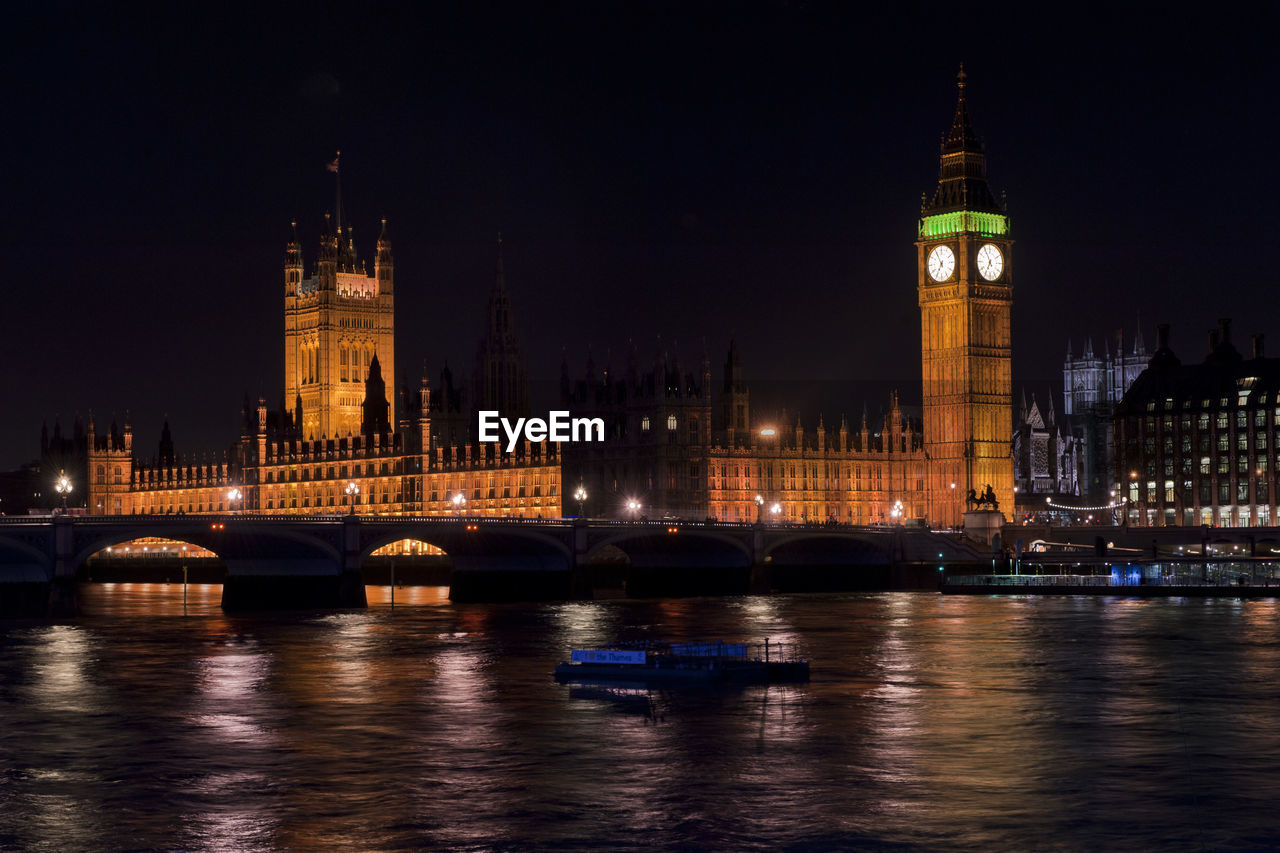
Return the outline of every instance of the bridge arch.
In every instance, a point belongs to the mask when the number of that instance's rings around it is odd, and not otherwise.
[[[457,557],[504,555],[515,556],[528,552],[528,544],[538,545],[544,554],[548,553],[567,561],[573,554],[567,542],[546,533],[518,525],[486,524],[482,521],[461,522],[449,520],[441,522],[410,522],[361,532],[360,555],[362,560],[389,544],[406,539],[419,541],[440,549],[448,556]]]
[[[155,537],[176,540],[201,547],[224,559],[267,559],[300,551],[306,556],[332,561],[334,565],[340,565],[341,555],[337,547],[317,536],[278,527],[242,526],[233,521],[205,520],[195,523],[178,525],[166,524],[141,528],[133,525],[109,526],[90,528],[76,538],[76,549],[72,564],[78,567],[94,554],[106,549],[144,538]]]
[[[52,555],[49,551],[19,537],[0,535],[0,565],[17,565],[26,569],[34,570],[38,568],[41,573],[52,573]]]
[[[884,565],[891,561],[891,537],[882,534],[826,531],[798,531],[770,542],[765,546],[765,557],[774,563],[787,564],[837,565]]]
[[[587,561],[601,554],[607,548],[617,549],[628,557],[633,565],[657,562],[674,564],[683,561],[693,561],[698,564],[725,567],[749,567],[754,560],[750,543],[739,537],[715,530],[677,526],[646,525],[622,530],[591,543],[585,556]]]
[[[367,557],[388,557],[404,555],[409,556],[439,557],[448,556],[447,552],[440,546],[419,537],[406,537],[401,539],[395,540],[375,548],[368,553]]]

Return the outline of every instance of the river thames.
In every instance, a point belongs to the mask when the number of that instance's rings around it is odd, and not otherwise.
[[[219,586],[191,586],[184,613],[181,585],[97,584],[82,587],[83,616],[67,622],[0,622],[0,849],[29,851],[167,850],[212,851],[554,850],[1257,849],[1280,843],[1280,603],[1270,600],[942,596],[924,592],[607,601],[513,605],[453,605],[438,587],[401,588],[389,608],[386,587],[368,587],[368,611],[226,616],[218,607]],[[637,639],[755,641],[766,639],[798,648],[813,664],[809,685],[648,691],[575,687],[554,682],[552,668],[574,648]]]

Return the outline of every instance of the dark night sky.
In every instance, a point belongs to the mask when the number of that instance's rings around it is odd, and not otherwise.
[[[7,20],[0,53],[5,83],[3,240],[8,269],[0,342],[0,469],[36,457],[41,420],[94,410],[102,427],[131,410],[137,447],[148,456],[167,413],[180,452],[224,449],[236,436],[244,392],[279,402],[283,380],[283,252],[290,218],[298,218],[309,270],[334,184],[323,164],[342,148],[344,204],[362,256],[370,259],[379,216],[388,217],[397,261],[397,362],[415,378],[425,362],[434,379],[445,359],[469,373],[492,275],[496,232],[504,232],[508,281],[536,395],[558,377],[562,346],[576,374],[592,345],[599,365],[634,339],[647,360],[663,338],[692,367],[707,344],[717,377],[730,336],[738,338],[748,376],[783,405],[852,416],[894,384],[918,403],[920,371],[913,242],[920,195],[936,184],[938,142],[954,111],[956,65],[965,61],[974,126],[986,141],[992,188],[1007,190],[1015,237],[1015,389],[1058,387],[1067,339],[1132,330],[1140,313],[1149,345],[1156,322],[1172,322],[1174,348],[1185,360],[1201,358],[1206,331],[1220,315],[1236,318],[1237,342],[1256,330],[1276,335],[1277,73],[1275,4],[1244,12],[1201,6],[1195,17],[1175,17],[1167,6],[1135,13],[1076,9],[985,12],[980,4],[628,3],[236,7],[61,6]]]

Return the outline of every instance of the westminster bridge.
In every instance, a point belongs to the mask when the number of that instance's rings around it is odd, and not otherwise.
[[[676,521],[365,516],[264,516],[233,514],[91,517],[66,515],[0,518],[0,613],[38,615],[47,599],[47,613],[74,613],[77,573],[90,557],[108,548],[148,537],[183,542],[214,552],[226,566],[222,607],[232,610],[365,606],[361,564],[380,548],[408,538],[440,547],[453,562],[449,596],[455,600],[591,597],[589,567],[603,558],[625,559],[630,575],[727,573],[743,578],[744,591],[767,591],[814,571],[840,572],[849,587],[882,587],[912,585],[905,572],[915,566],[917,578],[928,578],[922,567],[935,571],[939,563],[979,563],[987,557],[956,537],[903,527],[803,526]]]

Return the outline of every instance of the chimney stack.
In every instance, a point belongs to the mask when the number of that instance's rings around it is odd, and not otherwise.
[[[1164,350],[1168,348],[1170,325],[1166,323],[1157,325],[1157,332],[1156,347],[1157,351]]]
[[[1252,335],[1252,356],[1255,360],[1264,358],[1264,335],[1260,333]]]
[[[1214,329],[1208,331],[1209,341],[1209,355],[1213,354],[1217,348],[1219,341],[1219,330]]]
[[[1230,344],[1230,330],[1231,322],[1230,318],[1222,318],[1218,320],[1218,329],[1220,342],[1223,344]]]

